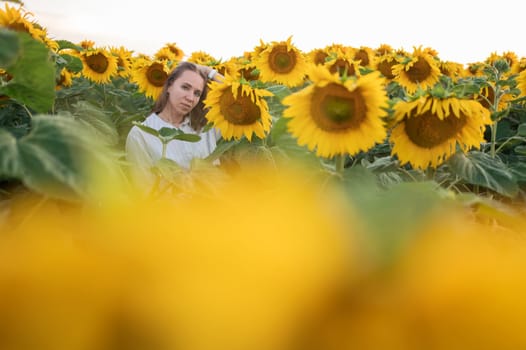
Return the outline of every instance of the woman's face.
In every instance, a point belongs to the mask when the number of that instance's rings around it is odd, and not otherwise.
[[[199,73],[189,70],[185,70],[172,84],[167,90],[169,94],[168,103],[175,114],[182,116],[186,115],[197,105],[205,87],[205,81]]]

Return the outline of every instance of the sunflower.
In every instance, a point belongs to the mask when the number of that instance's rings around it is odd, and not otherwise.
[[[518,73],[520,73],[525,70],[526,70],[526,57],[522,57],[519,59],[518,68]]]
[[[526,70],[524,70],[520,72],[517,78],[517,86],[520,90],[521,91],[521,95],[519,96],[526,96]]]
[[[317,48],[308,52],[307,55],[311,62],[317,65],[321,65],[325,64],[326,61],[330,54],[326,49],[322,48]]]
[[[110,81],[111,77],[117,75],[118,69],[117,58],[111,53],[103,49],[90,49],[80,53],[79,56],[83,64],[82,75],[91,81],[102,84]]]
[[[340,44],[334,43],[333,44],[327,45],[325,48],[325,50],[330,54],[328,55],[339,54],[352,53],[354,49],[354,48]]]
[[[95,47],[95,42],[91,40],[86,40],[88,39],[80,41],[78,45],[84,49],[87,50],[96,48]]]
[[[515,74],[519,72],[520,70],[520,64],[519,66],[520,61],[519,58],[516,53],[515,53],[511,51],[506,51],[508,52],[505,52],[500,55],[494,52],[491,53],[489,57],[484,62],[490,65],[494,65],[498,60],[505,60],[508,64],[510,68],[509,73],[510,74]]]
[[[288,130],[296,138],[299,145],[307,145],[312,152],[315,148],[317,156],[326,157],[348,154],[353,155],[360,151],[366,151],[377,142],[382,142],[386,136],[386,131],[382,117],[386,114],[384,108],[387,108],[388,99],[384,87],[384,80],[377,71],[358,77],[343,78],[337,74],[332,74],[325,67],[312,65],[309,70],[309,77],[313,83],[305,88],[284,98],[282,103],[287,106],[283,113],[283,117],[292,118],[288,123]]]
[[[414,48],[414,53],[394,66],[392,70],[395,76],[393,80],[397,82],[410,94],[415,93],[419,87],[425,90],[426,88],[431,87],[438,82],[441,73],[437,63],[433,56],[424,49]]]
[[[64,87],[68,87],[72,85],[72,83],[73,73],[68,70],[65,67],[61,69],[60,74],[56,82],[56,88],[54,89],[59,90]]]
[[[211,55],[203,51],[194,51],[187,60],[194,63],[207,66],[212,62],[217,62],[218,60],[216,59]]]
[[[223,65],[225,66],[223,75],[227,74],[236,77],[242,78],[248,81],[259,80],[259,71],[255,67],[253,63],[249,59],[242,57],[232,57]]]
[[[15,8],[10,6],[6,3],[3,11],[0,8],[0,27],[4,27],[14,31],[27,33],[35,39],[42,41],[42,37],[45,37],[45,32],[33,21],[29,18],[34,15],[33,14],[24,10],[22,6]]]
[[[431,56],[436,59],[438,59],[439,54],[437,50],[431,47],[427,47],[423,49],[423,52],[430,55]]]
[[[245,51],[243,55],[243,57],[251,61],[252,61],[258,57],[260,56],[261,52],[263,52],[269,45],[262,40],[260,38],[260,42],[259,45],[255,46],[252,51]]]
[[[47,29],[43,27],[38,23],[36,22],[32,22],[33,26],[34,27],[36,36],[34,36],[34,38],[43,43],[51,50],[54,52],[58,52],[59,48],[59,46],[58,42],[50,38],[49,38]]]
[[[131,81],[137,84],[140,91],[144,93],[148,97],[155,99],[158,97],[169,74],[169,68],[166,63],[166,61],[156,60],[152,60],[144,58],[141,58],[136,60],[132,66],[131,75]]]
[[[223,62],[221,60],[217,61],[211,61],[206,65],[216,70],[222,75],[224,76],[225,75],[232,71],[233,67],[232,68],[231,64],[227,64],[227,62]]]
[[[57,200],[21,194],[10,199],[9,212],[3,212],[0,224],[0,285],[1,345],[2,350],[149,349],[190,349],[194,350],[227,349],[291,349],[297,342],[298,328],[325,321],[319,316],[332,315],[333,295],[341,295],[342,287],[356,280],[360,272],[357,229],[362,217],[355,217],[355,210],[334,190],[319,191],[320,182],[291,167],[279,169],[258,164],[244,166],[243,171],[229,176],[204,177],[217,172],[200,173],[177,197],[167,193],[156,197],[135,196],[133,192],[121,193],[122,186],[109,186],[94,206],[92,202],[66,206]]]
[[[168,48],[166,47],[164,47],[160,49],[154,54],[154,59],[159,60],[173,61],[177,61],[177,58],[175,53]]]
[[[128,78],[131,72],[132,60],[132,52],[121,45],[120,47],[110,47],[110,52],[117,58],[117,62],[118,70],[117,74],[124,78]]]
[[[47,36],[47,30],[45,29],[43,29],[44,36],[41,39],[41,40],[48,48],[54,52],[58,52],[60,47],[59,43],[55,40],[52,39]]]
[[[354,50],[353,55],[352,53],[353,60],[358,62],[360,66],[365,67],[370,67],[372,66],[373,58],[375,54],[374,50],[368,47],[363,46],[359,48]]]
[[[512,94],[499,92],[499,96],[495,96],[495,89],[492,85],[488,84],[481,87],[479,94],[475,95],[475,99],[480,102],[482,106],[490,110],[501,111],[505,110],[508,106],[508,105],[513,99]],[[498,102],[496,106],[495,103],[497,102],[496,97],[498,97]]]
[[[0,84],[5,82],[9,82],[12,78],[13,80],[13,76],[8,73],[8,72],[1,68],[0,69]],[[4,97],[6,95],[0,94],[0,97]]]
[[[263,82],[276,82],[291,87],[298,86],[304,82],[305,74],[305,70],[307,66],[307,60],[303,53],[291,43],[291,36],[285,41],[277,42],[273,42],[255,58],[254,62],[257,68],[260,72],[260,80]]]
[[[177,46],[176,43],[167,43],[162,47],[165,48],[172,52],[175,57],[175,59],[173,60],[180,61],[183,59],[184,55],[184,51]]]
[[[380,46],[374,50],[376,55],[378,56],[382,56],[388,54],[393,54],[394,52],[394,50],[391,45],[384,43],[382,44],[380,44]]]
[[[269,109],[264,97],[274,95],[267,90],[252,88],[245,80],[226,75],[222,82],[211,81],[209,85],[210,89],[204,102],[205,106],[210,108],[207,114],[207,119],[216,127],[220,130],[223,138],[229,140],[233,138],[238,140],[244,135],[250,142],[253,134],[261,138],[265,138],[265,133],[270,130],[272,117],[269,113]]]
[[[439,68],[442,74],[449,77],[455,81],[468,75],[467,71],[464,67],[464,65],[456,62],[448,61],[439,61]]]
[[[485,127],[491,123],[489,110],[483,107],[479,102],[469,99],[460,99],[455,97],[437,98],[429,93],[413,101],[406,101],[398,102],[394,107],[394,117],[396,124],[390,136],[390,141],[393,145],[391,155],[397,155],[402,164],[410,163],[415,168],[425,169],[429,167],[436,168],[455,153],[458,145],[462,152],[466,152],[472,148],[480,148],[480,144],[484,141],[484,135]]]
[[[395,66],[398,62],[397,56],[393,53],[387,53],[380,56],[376,56],[374,59],[373,65],[386,79],[391,80],[395,77],[392,71],[394,64]]]
[[[324,66],[333,74],[338,74],[341,76],[345,74],[347,76],[360,76],[360,66],[359,62],[352,59],[350,55],[341,51],[334,53],[326,59]]]

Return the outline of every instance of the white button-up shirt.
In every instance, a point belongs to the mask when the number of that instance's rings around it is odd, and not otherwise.
[[[126,156],[132,167],[132,173],[135,178],[140,177],[139,181],[149,180],[152,175],[150,169],[162,157],[162,142],[155,136],[142,131],[139,127],[133,126],[128,134],[126,142]],[[167,144],[166,153],[166,158],[171,159],[185,169],[189,169],[191,164],[192,159],[197,158],[203,159],[210,155],[215,148],[220,137],[220,133],[217,129],[213,128],[203,133],[196,132],[190,125],[189,117],[185,119],[177,129],[188,134],[197,134],[202,138],[196,142],[191,142],[179,140],[172,140]],[[141,124],[159,131],[162,127],[172,128],[177,128],[162,119],[157,114],[153,113]]]

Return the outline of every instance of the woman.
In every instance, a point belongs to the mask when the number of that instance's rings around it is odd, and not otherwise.
[[[205,158],[216,148],[216,144],[220,136],[218,130],[213,128],[203,132],[203,128],[207,122],[205,116],[206,112],[203,101],[206,97],[208,79],[217,79],[219,75],[214,69],[185,61],[178,64],[168,77],[164,85],[161,93],[154,105],[152,112],[142,124],[156,130],[163,128],[176,128],[187,134],[198,134],[201,139],[196,142],[174,140],[168,143],[165,156],[186,169],[190,168],[191,161],[195,158]],[[162,142],[155,136],[147,133],[134,125],[127,136],[126,145],[127,159],[132,163],[133,177],[142,184],[146,181],[150,182],[152,178],[151,168],[162,156]]]

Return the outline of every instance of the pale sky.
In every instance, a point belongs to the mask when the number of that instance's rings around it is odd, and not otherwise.
[[[176,43],[187,56],[194,51],[203,51],[218,59],[226,60],[252,50],[262,41],[267,43],[286,40],[291,35],[293,45],[305,52],[335,43],[355,47],[366,46],[375,49],[381,44],[388,44],[395,49],[403,48],[410,53],[414,46],[431,47],[437,51],[441,59],[465,64],[484,60],[493,52],[500,54],[513,50],[519,57],[526,57],[526,45],[523,12],[518,10],[519,0],[444,0],[436,1],[414,0],[345,0],[309,1],[271,0],[255,1],[229,0],[125,0],[91,0],[87,1],[65,0],[24,0],[24,8],[33,14],[38,23],[47,28],[51,38],[68,40],[77,43],[84,39],[94,41],[97,46],[123,46],[137,53],[153,54],[166,43]],[[6,2],[0,1],[3,9]]]

